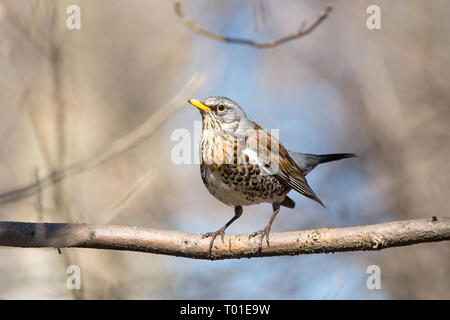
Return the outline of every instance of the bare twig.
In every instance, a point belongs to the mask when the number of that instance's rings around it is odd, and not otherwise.
[[[29,93],[29,90],[26,90],[24,94],[24,99],[23,104],[25,104],[27,112],[30,118],[31,124],[32,129],[35,136],[47,170],[51,171],[54,166],[51,160],[50,154],[48,148],[48,144],[45,138],[42,127],[37,117],[34,106],[30,105],[28,97]]]
[[[155,170],[151,170],[145,174],[138,179],[126,192],[121,198],[110,206],[100,214],[97,220],[102,224],[106,224],[113,220],[117,215],[130,205],[131,202],[146,189],[157,176],[157,172]]]
[[[38,186],[36,204],[36,208],[38,215],[38,221],[41,222],[43,221],[43,211],[42,198],[42,194],[40,186],[39,174],[39,170],[40,169],[36,168],[35,173],[35,182],[37,185]]]
[[[270,247],[264,246],[261,253],[257,253],[258,245],[258,239],[249,239],[249,235],[225,235],[224,242],[220,240],[216,241],[213,250],[213,259],[230,259],[261,256],[275,256],[326,253],[354,251],[377,250],[394,247],[405,246],[421,243],[450,240],[450,218],[440,218],[434,217],[429,219],[410,220],[363,226],[345,228],[323,229],[278,233],[272,233],[270,237]],[[175,231],[159,230],[125,226],[100,226],[81,224],[47,223],[5,222],[0,222],[0,246],[19,247],[53,247],[58,248],[71,247],[136,251],[199,259],[210,259],[209,252],[209,239],[202,239],[201,234],[192,234]]]
[[[131,132],[115,141],[109,146],[102,151],[87,159],[69,166],[59,171],[56,171],[42,178],[38,184],[34,183],[30,185],[1,194],[0,195],[0,204],[16,201],[25,197],[31,196],[37,192],[39,188],[43,189],[50,185],[58,182],[67,177],[75,175],[92,169],[107,162],[118,155],[142,143],[152,135],[154,131],[167,121],[173,114],[184,106],[188,98],[204,84],[204,77],[200,75],[195,74],[178,94],[172,98],[169,102],[159,109],[148,119],[142,124]]]
[[[315,22],[308,27],[304,28],[302,23],[300,30],[292,34],[273,41],[262,43],[247,39],[226,37],[206,30],[201,27],[197,24],[188,16],[186,14],[179,0],[173,0],[175,13],[177,14],[185,25],[193,31],[212,39],[230,43],[242,44],[252,46],[258,48],[271,48],[287,42],[293,40],[300,38],[310,33],[323,22],[334,8],[333,4],[329,4],[323,13],[318,18]]]

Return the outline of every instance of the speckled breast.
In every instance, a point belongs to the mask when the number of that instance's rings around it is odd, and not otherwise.
[[[282,202],[287,194],[291,188],[283,183],[274,176],[262,173],[258,164],[250,162],[249,158],[244,151],[246,149],[245,142],[245,137],[236,137],[226,134],[220,130],[214,130],[212,123],[204,122],[200,147],[201,171],[201,176],[204,183],[209,192],[219,200],[224,203],[231,206],[256,204],[264,202]]]
[[[278,180],[275,176],[263,175],[258,165],[250,164],[226,164],[218,166],[214,165],[201,164],[201,174],[203,182],[210,193],[225,204],[233,206],[242,205],[250,205],[265,202],[282,202],[285,198],[286,194],[290,191],[290,188]]]

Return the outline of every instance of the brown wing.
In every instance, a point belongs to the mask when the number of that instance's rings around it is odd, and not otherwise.
[[[305,177],[298,166],[290,156],[288,152],[280,142],[275,138],[271,136],[268,132],[254,122],[254,131],[250,131],[247,135],[246,140],[246,147],[254,151],[257,155],[259,164],[266,172],[275,176],[284,183],[301,194],[317,202],[323,206],[325,206],[309,186]]]

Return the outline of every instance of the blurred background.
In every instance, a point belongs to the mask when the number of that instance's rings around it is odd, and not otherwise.
[[[312,153],[353,152],[361,157],[320,166],[307,176],[309,183],[326,205],[326,209],[293,192],[289,195],[298,203],[295,209],[283,208],[271,230],[277,232],[326,227],[346,227],[406,219],[448,216],[450,183],[450,19],[450,2],[445,0],[375,1],[381,8],[381,30],[368,30],[366,9],[373,1],[338,1],[331,15],[308,36],[265,50],[213,40],[189,30],[175,13],[172,1],[141,0],[119,1],[13,0],[0,2],[0,193],[35,182],[42,176],[87,158],[136,128],[181,90],[195,72],[207,79],[194,98],[221,94],[238,102],[252,119],[267,129],[280,129],[280,139],[289,150]],[[0,248],[0,299],[347,299],[450,299],[450,243],[440,242],[379,251],[221,261],[203,261],[141,253],[83,249],[40,249]],[[233,215],[233,210],[212,197],[201,182],[198,164],[174,164],[171,160],[173,130],[184,128],[194,136],[195,121],[201,120],[198,111],[187,104],[146,141],[97,168],[69,178],[30,197],[0,206],[0,220],[115,224],[177,230],[194,233],[215,231]],[[313,23],[326,7],[329,1],[287,0],[216,1],[182,0],[185,12],[203,28],[219,34],[265,42],[296,32],[303,21]],[[265,204],[245,208],[242,218],[228,229],[228,233],[249,233],[263,228],[271,214],[271,206]],[[73,263],[81,268],[82,290],[66,289],[66,268]],[[66,28],[67,7],[73,3],[81,7],[81,30],[70,30]],[[381,290],[368,290],[366,268],[377,264],[381,270]],[[122,202],[131,193],[133,200]],[[192,152],[199,150],[193,141]]]

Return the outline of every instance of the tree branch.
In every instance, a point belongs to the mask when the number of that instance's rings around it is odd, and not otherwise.
[[[325,20],[333,9],[333,4],[329,4],[323,13],[318,18],[315,22],[306,28],[303,27],[303,23],[299,31],[287,36],[283,37],[279,39],[264,43],[260,43],[249,39],[233,38],[224,36],[208,31],[204,29],[194,22],[191,18],[187,16],[179,0],[173,0],[175,13],[177,14],[185,25],[193,31],[209,38],[225,42],[232,43],[247,45],[252,46],[258,48],[270,48],[275,47],[283,43],[296,39],[300,38],[310,33]]]
[[[218,238],[214,245],[212,259],[230,259],[263,256],[275,256],[355,251],[378,250],[421,243],[450,240],[450,218],[433,218],[427,219],[400,221],[380,224],[354,227],[329,229],[327,228],[293,232],[271,233],[270,238],[270,248],[264,244],[261,254],[257,254],[258,238],[249,239],[249,235],[226,235],[224,243]],[[0,246],[19,247],[52,247],[56,248],[71,247],[137,251],[199,259],[209,259],[209,239],[202,239],[200,234],[193,234],[173,231],[150,229],[126,226],[99,226],[83,224],[53,223],[0,222]]]

